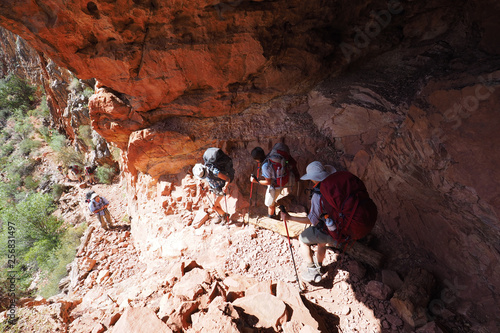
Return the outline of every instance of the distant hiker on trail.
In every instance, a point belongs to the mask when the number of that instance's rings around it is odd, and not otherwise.
[[[86,166],[85,169],[85,174],[87,177],[87,183],[91,185],[97,184],[97,181],[95,177],[95,171],[97,167],[98,166],[94,165],[92,166]]]
[[[77,164],[69,166],[69,170],[70,170],[73,176],[73,177],[77,178],[77,181],[80,182],[84,182],[85,180],[82,170]]]
[[[302,277],[306,282],[318,282],[322,279],[321,272],[322,266],[326,251],[327,245],[340,248],[366,236],[372,229],[377,216],[377,208],[370,198],[362,181],[348,171],[337,171],[333,166],[325,165],[315,160],[307,166],[305,175],[300,178],[304,180],[311,180],[314,185],[311,198],[311,208],[307,217],[299,217],[291,216],[287,213],[281,212],[281,216],[283,220],[312,224],[299,235],[301,257],[307,262],[307,269],[303,272]],[[317,244],[315,260],[313,260],[311,246]]]
[[[210,191],[214,193],[215,197],[214,201],[211,202],[218,217],[215,223],[229,223],[229,214],[222,209],[221,202],[226,195],[225,191],[228,183],[232,181],[234,177],[234,172],[232,159],[219,148],[208,148],[203,155],[204,164],[197,163],[192,170],[195,176],[200,179],[206,179],[210,187]],[[226,211],[227,209],[227,201],[226,202]]]
[[[267,190],[265,196],[265,204],[268,208],[268,217],[272,218],[279,219],[279,215],[276,215],[275,211],[277,198],[285,187],[294,183],[299,174],[296,166],[296,162],[290,155],[289,147],[283,143],[275,144],[270,153],[266,156],[263,149],[259,147],[254,148],[251,153],[254,160],[258,162],[262,171],[262,176],[264,179],[259,180],[257,176],[251,175],[250,182],[267,186]]]
[[[90,198],[89,207],[91,213],[96,214],[97,218],[105,231],[112,227],[111,216],[107,208],[110,205],[107,199],[98,195],[97,193],[93,193]]]

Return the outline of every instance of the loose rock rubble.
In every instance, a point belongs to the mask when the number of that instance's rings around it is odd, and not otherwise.
[[[61,283],[62,293],[49,299],[24,300],[20,302],[18,328],[25,332],[272,332],[441,332],[439,325],[432,321],[416,330],[401,319],[400,314],[391,304],[391,297],[405,285],[397,272],[389,270],[378,271],[351,258],[337,249],[328,249],[324,264],[326,268],[323,281],[315,285],[301,283],[299,288],[287,238],[269,230],[238,222],[232,223],[229,227],[212,223],[207,213],[202,222],[186,224],[185,218],[172,216],[169,226],[164,225],[165,243],[183,240],[173,256],[162,250],[157,256],[137,249],[126,216],[126,204],[119,185],[105,186],[100,184],[94,189],[111,201],[110,209],[115,221],[113,228],[107,232],[102,229],[78,198],[82,198],[85,190],[74,187],[64,198],[65,208],[60,213],[86,220],[89,225],[68,275]],[[291,239],[295,260],[299,275],[304,263],[298,253],[298,240]]]

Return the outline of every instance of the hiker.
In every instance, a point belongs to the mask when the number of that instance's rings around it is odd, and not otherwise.
[[[85,178],[82,172],[82,171],[79,166],[75,164],[75,165],[70,166],[69,169],[74,177],[78,179],[76,180],[79,182],[84,182],[85,180]]]
[[[204,164],[197,163],[192,170],[195,177],[202,179],[206,179],[210,187],[210,191],[214,193],[215,198],[213,202],[213,208],[218,216],[215,223],[229,223],[229,214],[222,209],[221,202],[226,195],[226,190],[227,184],[233,180],[234,176],[234,171],[231,158],[220,149],[218,148],[208,148],[203,155]]]
[[[92,166],[86,166],[85,169],[85,173],[87,177],[87,183],[91,185],[97,184],[97,180],[95,177],[95,171],[97,167],[98,166],[94,165]]]
[[[321,222],[322,218],[321,195],[319,191],[320,183],[331,174],[335,173],[336,169],[330,165],[324,165],[318,161],[314,161],[307,166],[305,175],[300,178],[302,180],[311,180],[314,185],[311,201],[311,208],[308,216],[304,217],[291,216],[287,213],[281,212],[281,216],[282,220],[297,222],[301,223],[310,224],[299,236],[300,245],[299,252],[307,264],[307,268],[302,274],[303,280],[307,282],[319,282],[321,279],[321,272],[322,264],[326,254],[327,244],[338,245],[329,233],[325,231]],[[311,246],[317,244],[317,249],[314,260],[313,258]]]
[[[276,200],[286,186],[294,183],[295,179],[299,177],[299,174],[296,166],[296,162],[290,155],[288,146],[282,143],[276,143],[270,153],[266,156],[263,149],[261,147],[257,147],[252,150],[251,154],[254,160],[258,162],[264,179],[257,179],[259,178],[251,174],[250,182],[267,186],[267,190],[265,196],[265,204],[268,208],[268,217],[276,219],[279,219],[279,215],[275,214]]]
[[[97,218],[101,225],[104,230],[107,230],[112,227],[111,216],[107,208],[110,205],[107,199],[98,195],[97,193],[93,193],[90,198],[89,207],[91,213],[96,214]]]
[[[312,224],[302,232],[299,237],[301,254],[306,261],[307,267],[302,276],[306,282],[317,282],[321,281],[322,265],[326,251],[327,245],[339,248],[343,247],[343,251],[356,241],[363,238],[372,230],[377,218],[377,207],[371,199],[363,182],[358,177],[347,171],[341,171],[337,172],[333,166],[323,165],[319,161],[314,161],[307,166],[305,175],[300,178],[304,180],[311,180],[314,185],[311,198],[311,209],[307,217],[292,217],[286,213],[282,212],[281,217],[287,220]],[[313,259],[311,249],[313,244],[318,244],[315,258]]]

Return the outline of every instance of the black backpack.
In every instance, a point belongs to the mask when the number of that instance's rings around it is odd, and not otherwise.
[[[235,169],[234,171],[232,159],[219,148],[209,148],[204,152],[203,158],[205,166],[213,166],[221,172],[226,175],[230,177],[230,183],[234,179]]]
[[[92,194],[96,193],[92,190],[91,190],[87,192],[85,196],[86,199],[85,202],[88,203],[90,202]]]

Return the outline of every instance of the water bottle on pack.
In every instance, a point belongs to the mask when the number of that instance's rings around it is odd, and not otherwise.
[[[325,225],[327,226],[328,230],[333,232],[334,231],[336,230],[336,226],[334,220],[328,217],[330,216],[326,215],[325,218]]]

